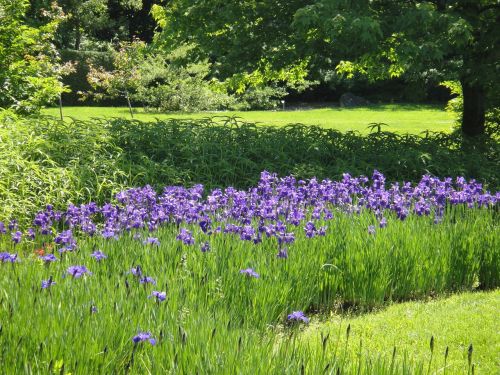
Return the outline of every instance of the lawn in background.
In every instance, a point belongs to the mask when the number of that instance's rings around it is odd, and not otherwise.
[[[366,127],[371,123],[384,123],[389,125],[381,128],[384,130],[401,133],[410,133],[417,134],[427,130],[449,132],[453,129],[454,121],[453,116],[445,111],[440,106],[399,104],[392,104],[350,109],[335,107],[329,107],[318,109],[290,110],[282,111],[253,111],[239,112],[233,111],[211,112],[185,113],[172,112],[166,113],[147,113],[141,108],[134,109],[134,118],[143,121],[152,121],[156,118],[162,119],[173,118],[201,118],[219,115],[224,116],[240,116],[244,121],[253,122],[258,122],[268,125],[282,126],[293,123],[300,123],[310,125],[317,125],[327,128],[334,128],[341,131],[355,130],[367,134],[370,130]],[[63,107],[64,116],[72,117],[79,120],[85,120],[96,117],[112,117],[131,118],[127,107]],[[43,113],[59,117],[59,108],[47,108]]]

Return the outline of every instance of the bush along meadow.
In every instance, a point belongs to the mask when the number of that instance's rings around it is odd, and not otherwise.
[[[474,178],[492,190],[499,190],[498,162],[500,153],[499,132],[492,132],[491,137],[474,141],[467,140],[457,133],[450,134],[429,132],[425,135],[399,134],[383,131],[384,127],[372,125],[373,133],[368,135],[297,124],[281,127],[242,122],[238,118],[214,117],[203,119],[171,119],[149,122],[133,121],[121,119],[100,119],[62,122],[49,117],[15,118],[0,113],[0,195],[0,220],[7,221],[12,217],[17,217],[20,223],[31,217],[40,209],[51,203],[58,210],[64,209],[69,203],[78,204],[94,201],[100,205],[110,200],[117,193],[131,187],[150,185],[158,191],[167,185],[191,186],[202,183],[207,189],[234,187],[244,190],[256,185],[261,171],[271,170],[283,176],[292,174],[298,178],[339,179],[346,171],[352,175],[370,175],[375,168],[384,172],[388,182],[403,181],[418,182],[423,174],[457,177]]]
[[[320,351],[296,340],[302,329],[328,311],[342,309],[365,311],[393,302],[427,297],[456,291],[497,288],[500,284],[500,238],[498,228],[498,192],[487,192],[477,181],[423,176],[418,183],[386,183],[384,175],[376,171],[371,178],[345,175],[340,181],[294,178],[263,172],[257,185],[246,190],[231,188],[206,191],[200,184],[190,188],[167,186],[159,193],[149,186],[120,191],[111,203],[70,205],[62,212],[49,205],[35,215],[31,227],[22,227],[15,219],[0,224],[0,360],[2,373],[304,373],[427,373],[438,370],[443,364],[420,363],[400,354],[387,358],[369,352],[353,356],[332,339],[321,337]],[[457,373],[472,373],[475,364],[471,345]]]

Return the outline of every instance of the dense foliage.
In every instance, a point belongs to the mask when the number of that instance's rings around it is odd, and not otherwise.
[[[371,134],[366,136],[353,132],[342,133],[335,130],[297,124],[285,127],[259,126],[224,117],[200,120],[183,120],[175,119],[148,123],[123,119],[61,122],[50,118],[13,119],[6,116],[0,124],[0,183],[1,217],[8,218],[13,214],[30,213],[50,202],[60,207],[68,202],[78,203],[96,200],[101,203],[126,186],[137,186],[149,184],[159,189],[166,184],[204,184],[209,188],[220,186],[248,187],[255,183],[260,172],[265,169],[284,175],[292,173],[299,178],[338,178],[345,172],[368,175],[375,169],[381,170],[390,181],[402,180],[415,181],[424,173],[454,177],[460,175],[476,179],[494,190],[500,185],[498,172],[499,148],[498,142],[490,138],[477,142],[463,142],[461,134],[428,133],[422,136],[390,133],[375,125]]]
[[[350,355],[346,348],[338,352],[338,341],[322,337],[322,349],[311,350],[295,341],[299,329],[314,319],[313,314],[340,306],[367,309],[390,302],[460,290],[499,287],[499,237],[495,219],[499,195],[485,193],[480,185],[463,179],[422,177],[418,184],[387,184],[384,176],[375,170],[371,179],[346,175],[339,181],[298,180],[263,172],[257,185],[243,192],[230,187],[205,193],[202,188],[165,187],[160,195],[147,186],[117,193],[115,201],[101,205],[91,203],[59,211],[50,206],[36,214],[29,230],[14,221],[0,224],[0,244],[8,251],[0,252],[0,280],[6,291],[0,300],[1,338],[18,345],[3,345],[0,357],[4,369],[11,371],[104,372],[152,372],[281,373],[284,366],[291,372],[316,373],[325,368],[344,373],[422,373],[423,364],[400,355],[396,358],[363,351]],[[471,369],[473,348],[469,346],[468,360],[464,359],[449,372]],[[429,360],[427,372],[442,365]],[[478,371],[492,364],[478,363]]]
[[[430,87],[436,92],[442,82],[459,82],[463,96],[462,130],[467,136],[485,133],[485,112],[499,107],[497,58],[499,35],[496,29],[499,5],[495,0],[434,0],[406,2],[324,0],[290,1],[275,0],[262,2],[248,0],[235,2],[176,0],[165,3],[131,0],[59,0],[53,3],[45,0],[29,0],[15,0],[13,8],[22,9],[6,29],[25,35],[15,44],[15,53],[32,48],[29,35],[40,32],[37,42],[54,43],[65,56],[74,55],[83,67],[68,81],[75,93],[81,85],[73,80],[89,69],[84,57],[98,53],[108,55],[104,60],[112,60],[113,51],[137,39],[147,44],[142,56],[136,55],[132,61],[131,72],[138,72],[144,60],[153,74],[144,74],[136,85],[143,92],[135,99],[138,104],[162,110],[195,110],[228,108],[251,109],[276,107],[277,101],[287,94],[299,95],[307,88],[319,95],[335,92],[336,99],[345,91],[353,88],[386,100],[396,97],[422,101]],[[27,76],[36,76],[36,104],[49,100],[60,92],[61,71],[53,61],[47,61],[29,69],[25,68]],[[171,55],[188,46],[189,52],[180,65]],[[110,66],[92,64],[102,79]],[[52,20],[47,25],[48,15],[58,18],[58,28]],[[17,71],[7,75],[21,78],[24,74]],[[40,81],[40,77],[49,75],[53,80]],[[14,82],[11,88],[17,90],[21,86]],[[153,18],[158,27],[153,34]],[[74,92],[69,100],[74,102],[77,96]],[[408,82],[393,93],[393,88]],[[123,67],[117,64],[114,74]],[[385,82],[377,86],[374,81]]]
[[[50,102],[59,96],[65,89],[61,82],[61,76],[71,70],[71,66],[59,64],[58,53],[52,41],[59,19],[58,8],[45,11],[45,22],[37,27],[29,25],[26,21],[26,13],[29,6],[29,0],[0,0],[0,108],[11,108],[21,113],[33,113],[38,111],[42,105]]]
[[[126,41],[138,37],[146,41],[151,41],[155,24],[149,13],[154,0],[56,0],[30,0],[31,8],[28,16],[39,22],[45,10],[56,4],[65,16],[55,34],[55,42],[59,49],[91,50],[112,40]]]
[[[91,65],[87,78],[92,90],[84,93],[84,97],[93,97],[99,99],[107,97],[114,98],[125,97],[130,108],[132,102],[141,103],[146,110],[165,111],[193,111],[227,109],[236,101],[224,92],[219,82],[213,78],[210,82],[207,78],[210,68],[208,61],[190,62],[186,56],[193,46],[185,45],[180,47],[167,54],[160,54],[147,47],[145,43],[135,41],[131,43],[122,43],[118,51],[111,51],[113,70],[107,70],[102,67]]]
[[[198,44],[197,55],[213,58],[218,74],[235,79],[243,74],[264,71],[286,70],[298,63],[306,63],[304,79],[337,80],[338,73],[352,79],[363,76],[371,80],[401,78],[422,83],[436,83],[448,80],[460,81],[464,95],[463,131],[469,135],[484,133],[485,109],[498,107],[498,59],[499,35],[497,29],[499,4],[496,0],[382,1],[311,0],[307,1],[285,1],[277,0],[262,2],[251,0],[236,2],[174,0],[162,8],[153,6],[153,12],[163,30],[157,38],[173,45],[187,39]]]

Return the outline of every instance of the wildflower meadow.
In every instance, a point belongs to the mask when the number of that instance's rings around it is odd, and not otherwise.
[[[500,127],[499,0],[237,0],[0,0],[0,375],[206,375],[500,375]]]
[[[230,187],[205,191],[201,184],[191,187],[167,186],[159,194],[149,186],[121,191],[112,201],[101,205],[92,202],[56,211],[50,204],[34,216],[29,227],[22,227],[15,219],[0,224],[0,286],[0,336],[1,344],[0,359],[3,373],[281,373],[425,373],[439,370],[443,363],[414,360],[399,352],[385,357],[360,349],[353,354],[344,342],[322,335],[318,345],[299,339],[308,326],[322,320],[328,311],[343,309],[368,312],[392,303],[455,292],[497,288],[499,284],[500,240],[498,225],[498,192],[488,192],[477,181],[423,176],[418,183],[386,183],[384,175],[376,170],[370,178],[345,174],[341,180],[300,180],[263,171],[257,185],[243,191]],[[447,369],[450,374],[482,369],[474,360],[472,345],[469,354]]]

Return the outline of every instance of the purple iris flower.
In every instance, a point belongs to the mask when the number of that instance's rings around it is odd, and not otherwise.
[[[54,239],[54,242],[58,244],[63,245],[59,250],[60,254],[68,251],[73,251],[76,247],[76,242],[74,238],[71,230],[67,230],[60,233],[58,233]]]
[[[186,228],[181,228],[181,229],[176,239],[183,242],[184,244],[189,245],[193,245],[194,243],[195,242],[191,232],[190,231],[185,229]]]
[[[18,226],[18,223],[16,219],[13,219],[9,222],[8,227],[10,231],[12,231],[17,230]]]
[[[210,230],[211,226],[210,227],[210,222],[206,220],[203,220],[199,222],[200,227],[203,232],[206,233]]]
[[[288,321],[299,322],[301,321],[305,323],[309,323],[309,318],[307,318],[303,312],[304,311],[295,311],[293,312],[287,316]]]
[[[74,278],[79,278],[86,274],[91,275],[93,274],[84,266],[80,265],[74,265],[76,266],[72,266],[68,267],[67,272],[70,275]]]
[[[48,255],[40,256],[39,255],[39,259],[43,260],[46,264],[53,262],[58,261],[58,260],[54,254],[46,254]]]
[[[102,232],[101,234],[103,238],[107,239],[108,238],[117,238],[117,236],[114,230],[109,228],[105,228]]]
[[[260,276],[259,274],[255,272],[252,268],[246,268],[248,269],[244,269],[240,270],[240,274],[246,275],[246,276],[255,278],[259,278]]]
[[[139,332],[137,335],[132,338],[132,342],[133,340],[134,344],[137,344],[141,342],[148,341],[151,345],[155,345],[156,343],[156,341],[152,336],[150,332]]]
[[[100,261],[107,258],[107,257],[102,251],[98,250],[96,251],[95,251],[89,256],[92,256],[96,261]]]
[[[146,276],[145,277],[139,279],[140,284],[151,284],[156,285],[156,282],[152,277]]]
[[[379,227],[381,228],[385,228],[387,225],[387,221],[385,217],[382,217],[382,218],[379,223]]]
[[[11,234],[12,240],[15,244],[17,244],[21,241],[22,235],[23,234],[19,231],[17,231]]]
[[[47,289],[56,284],[57,283],[52,280],[52,277],[50,277],[50,278],[46,280],[42,280],[41,287],[43,289]]]
[[[293,243],[295,240],[295,236],[294,232],[288,232],[283,234],[277,235],[278,242],[280,245],[284,243],[289,244]]]
[[[314,224],[310,221],[308,222],[307,222],[304,228],[305,233],[307,238],[312,238],[315,236],[316,232],[316,228]]]
[[[255,231],[253,227],[249,225],[245,225],[241,230],[240,235],[240,239],[243,240],[250,241],[252,240],[255,233]]]
[[[160,301],[165,301],[166,297],[166,292],[155,291],[154,290],[148,298],[155,297],[157,301],[162,302]]]
[[[138,277],[142,276],[142,270],[140,266],[138,264],[138,266],[131,268],[130,273],[133,273],[131,274]]]
[[[210,244],[209,242],[205,242],[201,247],[201,251],[203,252],[207,252],[210,251],[211,247],[210,249]]]
[[[285,248],[280,249],[277,255],[277,258],[286,259],[288,258],[288,254],[286,246]]]
[[[1,253],[0,254],[0,261],[4,263],[12,263],[19,262],[20,260],[17,253],[11,253],[3,252]]]
[[[148,237],[147,239],[143,241],[144,246],[145,245],[149,244],[153,245],[160,246],[160,240],[159,242],[158,238],[152,237]]]
[[[36,234],[34,229],[32,228],[28,228],[26,236],[31,240],[34,240],[35,238],[35,234]]]
[[[373,225],[369,225],[368,228],[368,232],[370,235],[374,235],[375,233],[375,226]]]
[[[0,221],[0,234],[5,234],[6,232],[5,224],[4,223]]]

